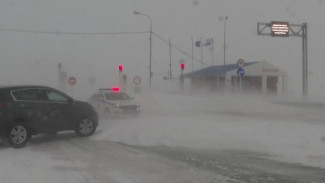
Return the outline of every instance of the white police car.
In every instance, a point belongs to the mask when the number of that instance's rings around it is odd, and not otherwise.
[[[121,92],[119,88],[112,88],[110,89],[101,89],[90,98],[89,102],[97,111],[100,116],[105,117],[111,117],[120,115],[125,114],[139,114],[140,112],[140,105],[132,98],[125,93]]]

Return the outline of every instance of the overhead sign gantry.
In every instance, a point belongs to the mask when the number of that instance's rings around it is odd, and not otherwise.
[[[262,23],[258,22],[257,25],[257,34],[259,35],[263,35],[277,37],[302,37],[302,70],[303,76],[302,81],[303,84],[302,89],[303,95],[307,95],[308,93],[308,69],[307,38],[307,23],[299,24],[291,24],[287,22],[275,21],[273,21],[269,23]]]

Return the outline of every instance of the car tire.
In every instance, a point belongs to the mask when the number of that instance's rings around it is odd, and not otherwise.
[[[6,139],[10,146],[14,148],[20,148],[25,146],[27,142],[30,138],[31,137],[31,133],[27,125],[26,124],[18,123],[13,125],[12,125],[8,128],[7,132]]]
[[[85,117],[78,121],[78,122],[75,129],[75,133],[79,136],[84,137],[92,135],[96,130],[97,126],[97,122],[96,122],[93,120],[89,118]]]

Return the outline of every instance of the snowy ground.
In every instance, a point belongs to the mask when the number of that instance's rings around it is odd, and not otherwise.
[[[135,98],[141,103],[142,111],[140,117],[125,117],[117,119],[104,119],[100,121],[100,125],[96,134],[90,138],[78,138],[72,133],[63,133],[54,138],[43,136],[35,137],[24,149],[14,149],[0,146],[0,182],[9,183],[23,182],[28,183],[48,182],[95,183],[133,183],[198,182],[202,183],[227,182],[253,182],[247,176],[256,177],[255,181],[259,182],[257,178],[261,177],[273,177],[268,182],[299,182],[290,179],[274,176],[286,171],[293,177],[298,174],[307,175],[311,172],[325,172],[321,169],[314,169],[310,167],[301,168],[296,164],[325,168],[325,144],[323,140],[325,135],[325,104],[300,100],[289,100],[248,96],[194,96],[174,94],[144,94]],[[233,172],[239,170],[243,178],[234,178]],[[293,163],[293,165],[283,164],[275,162],[282,162]],[[263,175],[256,176],[261,171]],[[246,169],[250,165],[253,169]],[[270,176],[263,172],[270,172]]]
[[[177,162],[155,155],[121,145],[108,142],[102,142],[85,139],[76,138],[74,134],[69,133],[67,134],[62,134],[58,137],[53,139],[47,139],[43,136],[36,138],[25,149],[6,149],[2,148],[0,158],[1,163],[0,170],[0,182],[7,183],[15,183],[19,182],[28,183],[55,183],[59,182],[70,183],[157,183],[162,182],[166,183],[183,182],[211,182],[215,181],[220,182],[225,182],[231,179],[189,166],[182,162]]]
[[[162,95],[152,95],[141,98],[143,111],[139,118],[127,118],[116,120],[109,120],[101,122],[101,129],[102,133],[94,137],[99,140],[109,140],[133,145],[150,146],[157,146],[161,145],[173,147],[186,147],[204,149],[226,149],[245,150],[266,153],[276,160],[325,168],[325,145],[324,141],[325,131],[325,105],[322,106],[316,103],[306,103],[306,101],[293,102],[288,100],[272,98],[268,99],[262,99],[262,97],[244,96],[196,96]]]

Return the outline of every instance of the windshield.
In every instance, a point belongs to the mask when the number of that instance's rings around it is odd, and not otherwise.
[[[104,94],[107,101],[108,100],[128,100],[132,99],[126,94],[121,92],[112,92],[110,93],[106,93]]]
[[[0,94],[0,183],[213,183],[325,183],[325,22],[325,0],[0,0]]]

